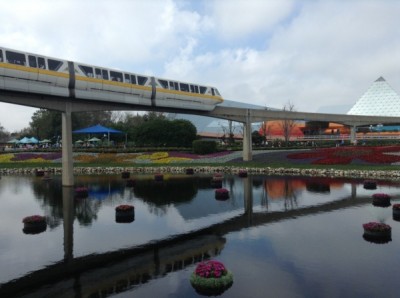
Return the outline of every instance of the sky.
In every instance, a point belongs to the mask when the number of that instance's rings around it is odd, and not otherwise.
[[[215,86],[226,99],[260,105],[265,107],[282,108],[290,102],[296,111],[311,112],[346,113],[365,92],[375,80],[382,76],[396,92],[400,94],[400,1],[394,0],[203,0],[15,0],[1,2],[0,46],[95,65],[172,79]],[[22,106],[0,103],[0,125],[10,132],[18,131],[28,126],[35,109]]]

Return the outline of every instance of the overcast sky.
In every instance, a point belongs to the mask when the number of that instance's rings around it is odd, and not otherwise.
[[[196,83],[216,86],[224,98],[232,100],[276,108],[281,108],[290,101],[297,111],[315,112],[320,111],[329,112],[341,111],[346,112],[377,78],[383,76],[396,92],[400,93],[400,0],[348,0],[344,1],[314,0],[179,0],[34,0],[2,1],[0,13],[0,46],[91,64]],[[35,109],[21,106],[0,103],[0,124],[10,133],[28,126]]]

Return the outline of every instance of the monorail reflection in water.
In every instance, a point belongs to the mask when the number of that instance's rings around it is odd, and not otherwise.
[[[153,176],[135,176],[135,187],[126,187],[126,181],[118,176],[77,176],[78,184],[89,188],[89,197],[85,199],[74,199],[74,188],[62,188],[59,176],[47,182],[37,177],[3,177],[0,181],[0,214],[2,219],[0,255],[2,266],[0,273],[0,296],[75,297],[94,297],[134,295],[165,297],[197,297],[188,280],[197,262],[211,258],[222,259],[234,273],[234,285],[225,295],[232,297],[243,297],[251,291],[253,297],[265,295],[259,287],[268,287],[276,297],[295,296],[305,297],[324,296],[324,287],[331,286],[330,292],[355,297],[366,293],[393,294],[389,286],[378,288],[397,276],[400,261],[395,252],[400,248],[398,230],[389,208],[376,208],[371,205],[372,192],[362,188],[362,181],[318,178],[251,176],[244,178],[225,176],[222,186],[230,191],[230,199],[226,201],[215,200],[210,176],[165,175],[163,182],[155,182]],[[393,225],[393,241],[385,245],[368,243],[362,237],[362,223],[372,220],[386,222]],[[45,214],[48,219],[48,230],[35,236],[23,234],[21,223],[22,217],[36,213]],[[114,206],[127,203],[135,205],[135,220],[128,224],[115,223]],[[369,250],[366,262],[354,262],[361,269],[359,278],[352,277],[351,270],[339,266],[340,260],[360,256],[358,250]],[[377,191],[391,194],[394,202],[398,199],[399,183],[379,182]],[[372,261],[380,276],[372,276],[375,286],[368,285],[365,271]],[[324,250],[331,260],[317,265],[310,255],[325,255]],[[333,240],[331,246],[343,248],[343,253],[330,253],[327,245]],[[334,277],[342,271],[347,273],[346,287],[339,283],[343,278]],[[319,280],[320,275],[328,277],[326,281]],[[373,258],[381,260],[378,265]],[[288,259],[281,259],[280,253]]]

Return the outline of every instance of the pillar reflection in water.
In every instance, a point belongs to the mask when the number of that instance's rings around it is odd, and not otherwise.
[[[73,259],[73,231],[74,209],[74,191],[73,187],[68,187],[64,186],[62,187],[63,209],[63,218],[64,240],[64,261],[68,261]]]
[[[252,224],[253,206],[253,195],[252,178],[253,177],[249,176],[242,179],[243,183],[244,199],[244,204],[245,216],[246,214],[248,220],[248,224],[251,225]]]

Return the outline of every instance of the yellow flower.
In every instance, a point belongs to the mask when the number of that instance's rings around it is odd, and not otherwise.
[[[0,163],[4,163],[11,162],[11,159],[14,158],[14,154],[10,153],[8,154],[1,154],[0,157]]]

